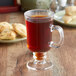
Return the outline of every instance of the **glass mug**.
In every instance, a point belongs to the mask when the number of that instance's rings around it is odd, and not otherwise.
[[[46,53],[49,49],[50,50],[51,47],[57,48],[60,47],[64,40],[64,34],[63,29],[59,26],[55,26],[53,25],[53,21],[54,13],[49,10],[39,9],[33,9],[35,10],[30,10],[25,12],[24,14],[25,18],[25,22],[27,30],[27,46],[33,53],[33,57],[34,59],[27,62],[27,66],[29,69],[36,70],[46,70],[52,67],[52,63],[51,62],[46,60]],[[54,43],[52,40],[52,33],[55,29],[56,30],[59,32],[60,36],[60,41],[58,43]]]

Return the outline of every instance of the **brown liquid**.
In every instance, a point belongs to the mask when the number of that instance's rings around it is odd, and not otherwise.
[[[43,60],[45,55],[44,54],[44,53],[39,52],[37,53],[36,51],[35,56],[36,56],[35,59],[38,60]]]
[[[40,16],[36,15],[32,15],[34,16],[31,16],[31,18],[29,18],[24,22],[26,22],[27,32],[27,47],[33,52],[45,52],[49,50],[50,49],[49,44],[49,43],[52,39],[52,33],[50,31],[50,27],[49,29],[50,24],[53,24],[53,20],[52,22],[51,18],[47,17],[49,16],[43,15],[38,15]],[[41,54],[37,54],[36,56],[39,57],[37,56],[41,56]]]

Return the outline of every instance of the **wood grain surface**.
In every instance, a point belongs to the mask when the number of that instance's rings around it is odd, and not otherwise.
[[[26,67],[25,65],[25,68],[20,68],[25,72],[22,74],[20,73],[20,69],[18,73],[17,69],[14,75],[13,75],[13,71],[15,71],[15,67],[22,63],[25,60],[26,63],[29,59],[33,58],[32,57],[31,53],[26,46],[27,42],[26,44],[26,39],[25,41],[17,42],[19,43],[4,44],[0,43],[0,76],[21,76],[21,75],[24,76],[52,76],[51,70],[50,72],[50,70],[44,71],[29,71]],[[64,28],[64,31],[65,37],[63,46],[59,47],[61,48],[56,49],[52,48],[48,53],[48,57],[52,62],[55,65],[53,69],[54,73],[54,75],[53,76],[76,76],[76,29],[66,28]],[[19,12],[15,13],[1,14],[0,15],[0,22],[3,21],[7,21],[11,23],[16,22],[23,23],[24,25],[24,18],[23,13]],[[53,34],[53,39],[56,40],[57,40],[58,35],[59,36],[57,31],[56,30]],[[23,61],[20,60],[24,59],[23,60]],[[17,62],[18,60],[18,64]]]

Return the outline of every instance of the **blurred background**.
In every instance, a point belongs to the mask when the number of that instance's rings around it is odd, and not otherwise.
[[[32,9],[49,9],[55,12],[60,11],[58,10],[62,10],[67,6],[73,5],[71,6],[76,5],[76,0],[0,0],[0,13],[13,12],[20,11],[24,11]]]
[[[68,6],[72,6],[76,5],[76,0],[0,0],[0,22],[7,21],[5,22],[14,23],[20,23],[25,24],[25,22],[23,12],[31,9],[48,9],[56,13],[60,11],[66,9],[64,8]],[[57,49],[52,48],[51,51],[48,52],[48,55],[50,59],[56,66],[54,71],[56,72],[54,76],[59,76],[60,72],[64,76],[76,76],[76,24],[72,26],[73,25],[69,26],[71,25],[66,26],[66,24],[60,24],[64,29],[64,36],[65,34],[64,44],[63,46]],[[14,68],[18,65],[17,64],[23,63],[22,62],[21,60],[25,60],[26,62],[30,59],[32,58],[32,54],[27,47],[27,42],[26,42],[27,40],[23,41],[21,41],[17,43],[12,43],[8,44],[4,43],[5,44],[0,43],[0,69],[1,67],[0,72],[0,76],[11,76],[13,72]],[[53,34],[53,39],[56,40],[59,35],[57,31],[56,30]],[[28,76],[29,73],[32,76],[33,76],[31,71],[31,73],[26,72],[28,71],[26,69],[25,75]],[[44,73],[44,75],[43,74],[43,71],[41,75],[39,75],[40,76],[50,76],[46,73]],[[63,74],[64,72],[63,71],[65,68],[66,75]],[[60,17],[61,15],[62,14],[58,15],[58,19]],[[38,75],[36,73],[36,75],[34,76],[38,76]],[[15,75],[17,76],[22,75],[18,74],[20,75]],[[37,73],[39,74],[41,73],[39,72]],[[58,22],[57,25],[59,24]],[[54,24],[56,24],[55,22]],[[24,55],[24,59],[23,58]],[[63,76],[61,75],[60,75],[61,76]]]

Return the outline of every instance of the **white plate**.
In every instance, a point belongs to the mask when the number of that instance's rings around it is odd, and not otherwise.
[[[56,13],[55,12],[54,19],[55,21],[62,24],[67,26],[76,27],[76,20],[75,23],[66,23],[68,24],[64,23],[63,19],[62,19],[65,14],[65,10],[61,10],[63,11],[60,11]]]

